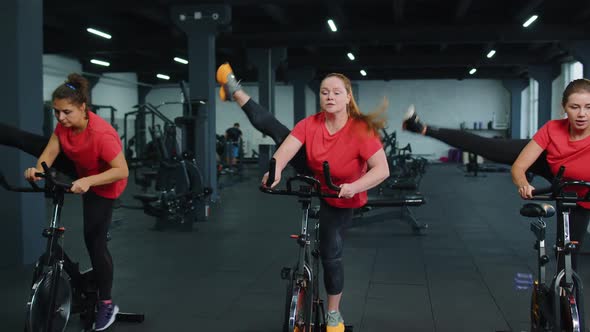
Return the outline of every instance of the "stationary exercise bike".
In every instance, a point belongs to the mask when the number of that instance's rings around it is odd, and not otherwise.
[[[325,331],[325,312],[322,300],[319,295],[319,282],[318,278],[320,257],[319,244],[319,222],[313,223],[313,237],[308,224],[309,218],[318,219],[319,215],[318,211],[311,208],[312,197],[327,198],[337,198],[337,194],[322,193],[320,181],[312,177],[297,175],[288,179],[285,190],[271,189],[270,185],[274,182],[275,174],[276,160],[272,158],[269,165],[269,175],[266,185],[260,187],[261,191],[268,194],[296,196],[301,204],[302,214],[301,233],[297,235],[291,235],[291,238],[296,240],[299,247],[298,259],[294,267],[284,267],[281,271],[281,278],[287,281],[284,317],[282,332],[304,331],[309,332],[318,332]],[[332,190],[339,191],[339,187],[332,183],[328,162],[324,162],[323,167],[326,185]],[[302,184],[298,190],[293,189],[294,181]],[[352,326],[346,326],[346,332],[352,332]]]
[[[555,200],[557,209],[546,203],[527,203],[519,210],[522,216],[537,218],[531,221],[530,228],[536,237],[535,248],[538,253],[538,263],[537,280],[534,280],[531,301],[531,332],[545,331],[562,332],[585,332],[583,290],[583,284],[581,279],[572,267],[571,256],[578,248],[578,242],[570,240],[570,214],[577,206],[577,202],[590,202],[590,192],[584,197],[578,197],[576,192],[567,192],[573,187],[581,187],[590,188],[590,182],[578,181],[561,181],[565,169],[562,165],[551,187],[533,191],[533,200]],[[545,246],[546,223],[542,219],[551,217],[557,213],[562,218],[557,218],[557,222],[563,222],[563,233],[558,234],[558,239],[556,247],[558,266],[564,266],[553,276],[551,284],[546,284],[546,265],[549,261]]]
[[[3,175],[0,172],[0,185],[9,191],[20,192],[44,192],[47,197],[53,199],[53,211],[49,226],[41,233],[47,240],[46,251],[41,256],[34,267],[31,291],[26,307],[25,332],[52,332],[65,331],[69,319],[72,314],[79,314],[83,324],[84,331],[92,331],[96,315],[96,305],[98,301],[98,289],[93,271],[80,272],[77,263],[73,263],[65,253],[60,244],[66,229],[60,225],[60,218],[64,200],[64,196],[71,186],[71,181],[52,168],[50,168],[43,162],[44,173],[34,174],[45,179],[45,187],[41,188],[31,181],[31,188],[22,188],[9,185]],[[116,321],[137,322],[143,322],[144,314],[126,313],[118,312]]]

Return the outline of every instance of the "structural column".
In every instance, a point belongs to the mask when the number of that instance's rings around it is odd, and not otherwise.
[[[135,135],[134,134],[135,147],[135,151],[136,157],[140,155],[145,151],[147,143],[147,139],[146,135],[148,131],[146,125],[146,116],[144,112],[137,112],[134,123],[135,127],[133,128]],[[138,105],[146,104],[146,98],[152,88],[140,85],[138,88]],[[125,133],[125,142],[129,142],[130,138]],[[126,150],[129,146],[124,146]],[[141,106],[137,110],[141,110]]]
[[[3,43],[3,50],[0,54],[0,70],[3,74],[0,86],[3,98],[3,110],[0,114],[0,123],[12,126],[41,135],[43,122],[42,112],[43,108],[43,82],[42,65],[43,43],[43,7],[42,0],[6,0],[0,2],[0,39]],[[44,248],[41,233],[46,221],[44,198],[43,194],[22,194],[10,192],[0,189],[0,212],[3,222],[3,239],[0,243],[0,250],[3,254],[3,258],[0,262],[0,267],[25,265],[34,263]],[[37,159],[12,148],[0,146],[0,170],[12,184],[24,187],[28,186],[23,177],[24,169],[35,165]]]
[[[275,112],[275,87],[276,69],[286,58],[286,48],[278,48],[264,49],[256,48],[254,49],[248,49],[248,61],[256,66],[258,71],[259,96],[258,100],[260,105],[268,109],[274,116]]]
[[[590,40],[588,41],[580,41],[564,42],[566,48],[567,48],[577,61],[581,62],[583,66],[583,75],[585,79],[590,79]]]
[[[552,99],[552,82],[559,74],[559,70],[557,66],[545,65],[533,65],[529,67],[529,75],[533,78],[538,81],[539,86],[538,93],[538,129],[551,119]]]
[[[305,90],[308,83],[312,80],[315,75],[315,71],[311,68],[300,68],[296,69],[290,69],[288,72],[288,79],[293,85],[294,119],[293,124],[295,125],[306,117],[306,95]]]
[[[521,135],[521,125],[522,117],[521,110],[522,92],[528,85],[527,80],[517,79],[507,79],[503,81],[503,86],[509,91],[510,95],[510,138],[515,139],[519,139]]]
[[[215,40],[218,29],[231,22],[231,8],[226,5],[195,5],[193,6],[176,6],[172,8],[172,18],[176,25],[186,33],[188,41],[189,75],[189,90],[193,114],[185,115],[196,118],[193,125],[194,135],[194,142],[189,146],[196,155],[197,164],[202,173],[204,186],[213,189],[212,200],[218,198],[215,144],[216,140],[215,93],[216,89],[215,76],[216,65],[215,52]],[[197,214],[200,218],[206,216],[207,207],[203,204]]]
[[[320,111],[321,110],[319,100],[319,90],[321,83],[319,80],[315,79],[316,80],[313,80],[308,83],[308,87],[311,89],[314,94],[315,98],[315,101],[316,113]]]

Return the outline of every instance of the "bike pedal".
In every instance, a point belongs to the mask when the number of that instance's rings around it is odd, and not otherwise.
[[[287,267],[283,267],[281,270],[281,279],[286,280],[292,279],[291,278],[291,268]]]
[[[353,332],[353,326],[351,325],[345,325],[345,329],[344,332]],[[326,330],[326,325],[324,324],[322,324],[320,330],[321,332],[325,332]]]

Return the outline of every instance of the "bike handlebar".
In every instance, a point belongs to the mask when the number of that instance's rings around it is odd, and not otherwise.
[[[44,170],[43,174],[36,171],[35,176],[40,177],[45,179],[45,184],[44,188],[39,187],[35,182],[29,180],[30,187],[17,187],[12,185],[7,182],[2,172],[0,170],[0,186],[4,188],[9,191],[18,192],[42,192],[49,193],[53,191],[59,190],[66,191],[71,188],[72,184],[69,180],[65,180],[66,176],[61,173],[59,173],[56,169],[48,167],[46,163],[42,161],[42,166]]]
[[[276,159],[272,158],[269,163],[269,175],[265,185],[260,187],[260,190],[265,193],[279,195],[286,195],[304,197],[309,197],[338,198],[338,194],[333,194],[322,192],[320,181],[313,177],[298,174],[288,179],[286,183],[286,189],[271,189],[270,187],[275,180],[276,170]],[[323,165],[324,175],[327,186],[334,191],[340,191],[340,187],[334,184],[331,178],[329,165],[327,161],[323,161]],[[309,185],[309,190],[303,191],[301,187],[300,190],[293,190],[292,182],[303,182]]]
[[[590,190],[588,192],[584,197],[579,197],[570,193],[562,191],[567,187],[584,187],[590,189],[590,184],[590,182],[577,180],[563,181],[563,175],[565,171],[565,167],[561,166],[557,174],[552,182],[551,186],[533,190],[532,193],[532,200],[550,200],[574,202],[590,202]]]

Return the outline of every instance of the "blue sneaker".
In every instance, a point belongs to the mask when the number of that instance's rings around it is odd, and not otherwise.
[[[94,328],[95,331],[101,331],[106,330],[109,326],[113,324],[116,318],[117,313],[119,312],[119,308],[113,303],[106,304],[101,301],[99,301],[97,314],[95,323]]]

